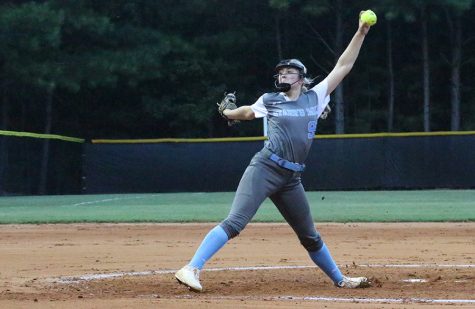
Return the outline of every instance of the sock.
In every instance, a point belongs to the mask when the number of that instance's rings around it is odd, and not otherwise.
[[[218,225],[208,232],[208,233],[195,253],[195,254],[189,264],[190,265],[197,268],[201,270],[206,262],[220,249],[224,246],[228,240],[228,236],[222,227]]]
[[[321,268],[326,275],[329,276],[334,283],[337,284],[343,279],[343,275],[334,261],[328,249],[324,243],[320,250],[313,252],[309,252],[309,254],[314,263]]]

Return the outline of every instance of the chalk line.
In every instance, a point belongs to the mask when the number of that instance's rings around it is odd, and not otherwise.
[[[285,296],[281,297],[276,297],[272,300],[288,300],[317,301],[340,302],[363,303],[418,303],[441,304],[475,304],[475,300],[471,299],[440,299],[418,298],[350,298],[328,297],[321,297],[307,296],[303,297],[295,296]]]
[[[202,299],[211,300],[248,300],[257,301],[261,300],[270,301],[295,301],[332,302],[355,303],[380,303],[384,304],[393,303],[415,303],[438,304],[475,304],[475,299],[442,299],[420,298],[409,297],[407,298],[352,298],[336,297],[314,296],[278,296],[274,297],[270,296],[261,297],[255,296],[208,296]],[[189,299],[189,295],[179,297],[175,297],[180,299],[184,298]]]
[[[425,283],[429,281],[427,279],[415,278],[411,278],[409,279],[405,279],[401,280],[402,282],[413,283]]]
[[[77,203],[73,204],[62,205],[63,207],[70,206],[77,207],[75,206],[80,206],[97,204],[101,203],[118,201],[125,200],[144,199],[151,197],[155,197],[160,195],[156,194],[150,194],[152,195],[148,195],[142,196],[143,195],[137,196],[123,197],[119,197],[103,199]]]

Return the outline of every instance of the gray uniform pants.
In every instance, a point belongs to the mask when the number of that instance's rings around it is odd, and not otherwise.
[[[230,239],[238,235],[251,220],[264,200],[269,197],[276,206],[282,215],[296,233],[302,245],[310,252],[319,250],[323,245],[321,238],[315,227],[310,211],[309,204],[301,181],[300,174],[281,167],[260,153],[257,153],[252,159],[241,179],[228,217],[220,223]]]

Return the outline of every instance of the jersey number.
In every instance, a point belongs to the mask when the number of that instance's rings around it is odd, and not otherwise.
[[[311,120],[313,121],[309,121],[308,126],[308,139],[312,139],[314,138],[317,126],[317,121]]]

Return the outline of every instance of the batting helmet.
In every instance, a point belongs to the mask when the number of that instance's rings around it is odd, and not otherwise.
[[[304,76],[307,74],[307,70],[303,63],[300,60],[296,59],[285,59],[287,60],[282,60],[276,65],[275,70],[277,72],[282,68],[286,67],[290,67],[298,69]]]

